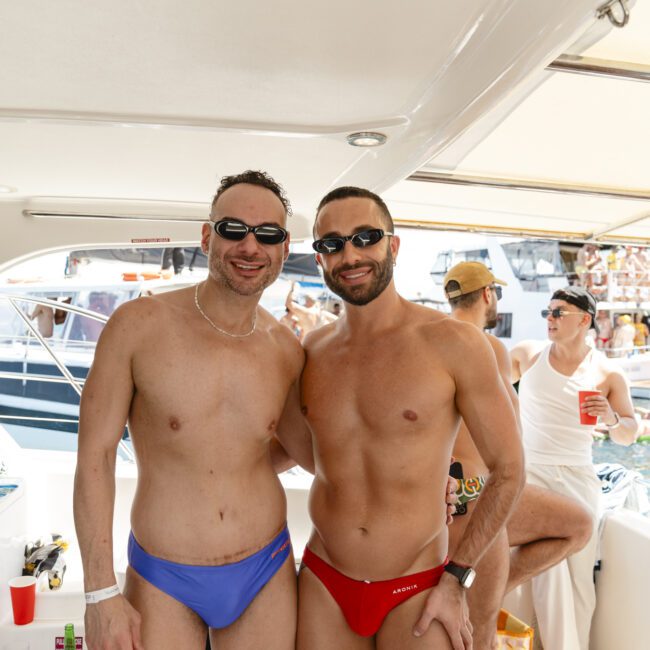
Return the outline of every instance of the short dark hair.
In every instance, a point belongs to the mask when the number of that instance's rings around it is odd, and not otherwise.
[[[387,232],[394,233],[394,222],[387,206],[380,196],[369,190],[363,188],[352,186],[344,186],[335,189],[326,194],[321,200],[317,209],[317,216],[323,207],[331,202],[348,198],[365,198],[374,202],[380,210],[384,227]],[[315,222],[314,224],[314,237],[315,235]]]
[[[448,301],[452,309],[457,308],[469,308],[476,304],[480,298],[482,292],[485,286],[474,291],[464,294],[452,298],[448,297]],[[460,284],[455,280],[450,280],[445,287],[445,292],[449,293],[461,290]]]
[[[286,216],[291,216],[292,212],[291,206],[289,201],[282,186],[278,183],[266,172],[254,170],[247,170],[239,174],[226,176],[221,177],[220,184],[214,197],[211,204],[211,210],[213,210],[218,199],[226,190],[238,184],[247,184],[259,186],[269,190],[280,200],[285,210]]]

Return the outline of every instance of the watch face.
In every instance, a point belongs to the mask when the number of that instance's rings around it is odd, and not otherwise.
[[[445,567],[445,571],[447,571],[456,577],[462,587],[469,588],[473,583],[476,577],[476,571],[470,567],[463,567],[452,562],[449,562]]]
[[[475,580],[476,576],[476,571],[469,567],[460,581],[463,587],[470,588]]]

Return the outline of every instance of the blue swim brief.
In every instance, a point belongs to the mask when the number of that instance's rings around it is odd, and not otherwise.
[[[186,565],[165,560],[148,554],[139,544],[131,531],[128,543],[128,564],[143,578],[162,591],[183,604],[200,616],[210,628],[225,628],[237,620],[259,592],[281,567],[290,553],[291,544],[288,530],[286,526],[275,539],[262,549],[238,562],[215,566]]]

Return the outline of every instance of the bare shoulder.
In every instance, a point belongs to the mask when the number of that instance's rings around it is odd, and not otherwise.
[[[107,324],[105,330],[116,329],[122,330],[132,334],[136,334],[140,331],[147,328],[151,322],[160,317],[161,307],[160,303],[156,297],[152,296],[140,297],[129,301],[119,306],[113,313],[109,319]]]
[[[429,310],[433,313],[427,320],[422,323],[420,329],[424,337],[431,343],[439,347],[453,346],[455,352],[470,349],[477,345],[482,348],[488,346],[481,330],[471,323],[460,321],[440,312]]]
[[[337,325],[339,321],[337,321],[324,325],[308,332],[304,338],[302,344],[307,354],[312,353],[317,350],[330,344],[335,343],[338,329]]]
[[[424,344],[444,365],[450,374],[457,376],[470,368],[481,370],[489,367],[496,368],[495,355],[482,330],[470,323],[457,320],[449,316],[438,312],[438,316],[430,319],[419,327],[420,337]]]
[[[486,334],[487,339],[496,357],[500,369],[509,369],[511,365],[510,354],[504,343],[497,337],[491,334],[487,333]]]
[[[188,288],[150,296],[144,296],[129,301],[119,306],[109,319],[100,339],[119,336],[121,344],[136,341],[149,337],[154,333],[160,334],[166,323],[172,322],[171,317],[178,316],[178,309],[187,310],[189,305]]]
[[[512,348],[511,353],[512,358],[519,360],[521,362],[529,362],[542,351],[549,341],[531,340],[525,340],[520,342]]]
[[[272,314],[262,307],[258,307],[257,325],[258,329],[269,335],[273,341],[282,351],[288,358],[291,362],[297,364],[301,369],[304,362],[304,351],[298,339],[292,331],[285,325],[279,322]]]

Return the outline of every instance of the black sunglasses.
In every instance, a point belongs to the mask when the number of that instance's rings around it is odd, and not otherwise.
[[[285,241],[288,235],[288,231],[279,226],[271,224],[264,224],[252,227],[238,220],[230,218],[226,218],[215,222],[210,221],[216,233],[224,239],[231,241],[242,241],[251,231],[258,243],[269,245],[279,244]]]
[[[312,245],[313,249],[318,253],[327,255],[339,252],[344,248],[346,242],[350,241],[355,248],[363,248],[377,244],[384,236],[390,237],[394,234],[385,232],[381,229],[369,229],[347,236],[339,236],[327,237],[314,241]]]
[[[554,319],[558,319],[564,316],[574,314],[584,316],[584,312],[563,311],[563,310],[559,308],[553,309],[547,309],[541,310],[541,316],[546,319],[550,314]]]
[[[490,288],[494,291],[496,295],[497,301],[501,300],[502,296],[502,287],[498,285],[490,286]]]

